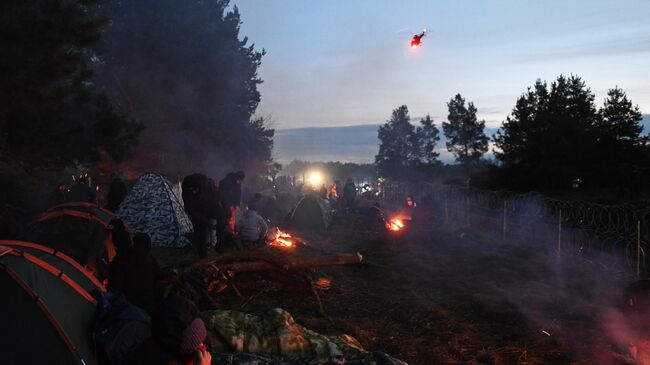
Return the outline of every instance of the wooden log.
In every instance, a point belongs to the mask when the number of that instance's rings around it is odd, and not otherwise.
[[[294,259],[288,261],[282,266],[274,265],[268,262],[261,261],[239,262],[232,263],[222,266],[220,270],[235,274],[245,272],[265,271],[276,270],[283,270],[302,269],[323,266],[331,266],[340,265],[357,264],[362,262],[363,257],[359,252],[351,254],[341,254],[332,256],[317,258]]]

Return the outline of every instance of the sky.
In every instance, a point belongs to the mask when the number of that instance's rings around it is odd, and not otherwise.
[[[595,94],[597,105],[602,105],[608,89],[618,86],[627,92],[629,98],[646,114],[650,113],[650,0],[456,0],[442,1],[420,0],[398,1],[370,0],[232,0],[242,14],[241,36],[249,36],[249,42],[266,51],[259,73],[264,82],[260,87],[262,99],[256,114],[266,117],[277,130],[316,127],[336,127],[382,123],[389,119],[392,109],[406,104],[415,120],[429,113],[438,125],[447,117],[446,103],[458,92],[477,106],[479,119],[485,119],[487,127],[496,129],[510,112],[517,98],[538,79],[552,81],[560,74],[581,76]],[[409,48],[410,37],[424,28],[430,29],[421,47],[415,51]],[[304,138],[304,133],[286,133],[276,143],[276,150],[283,150],[282,143],[299,144],[292,136]],[[373,156],[348,156],[347,160],[370,161]],[[299,156],[311,150],[298,151],[292,146],[292,154]],[[318,138],[320,129],[310,132]],[[342,127],[341,134],[351,131]],[[329,157],[319,152],[320,159]],[[336,143],[337,138],[327,137]]]

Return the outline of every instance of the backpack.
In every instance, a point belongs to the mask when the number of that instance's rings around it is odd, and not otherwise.
[[[93,335],[100,363],[111,364],[124,364],[128,355],[151,337],[150,324],[150,316],[142,309],[128,302],[122,293],[102,293],[94,292],[95,296],[98,301],[98,308]]]

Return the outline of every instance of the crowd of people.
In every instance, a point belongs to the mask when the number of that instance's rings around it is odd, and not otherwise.
[[[150,235],[140,232],[129,232],[122,221],[116,218],[109,223],[110,238],[116,250],[108,271],[107,291],[123,299],[122,306],[132,306],[150,314],[150,335],[141,343],[121,356],[119,361],[112,360],[107,363],[134,364],[210,364],[211,354],[204,344],[207,333],[205,325],[199,316],[197,307],[190,300],[172,295],[161,301],[160,284],[163,274],[156,260],[150,253],[152,245]],[[238,171],[228,174],[218,182],[202,174],[192,174],[185,177],[181,184],[181,197],[185,211],[193,226],[190,241],[200,259],[206,257],[210,249],[220,252],[230,248],[247,249],[265,244],[270,219],[277,223],[281,222],[287,214],[279,206],[275,196],[264,197],[260,192],[245,200],[242,185],[245,178],[244,172]],[[382,229],[384,222],[383,212],[378,203],[368,207],[358,207],[357,187],[349,177],[343,185],[336,179],[328,189],[323,185],[320,190],[313,193],[328,201],[333,212],[358,215],[364,218],[362,224],[365,228]],[[68,188],[64,183],[58,186],[52,194],[52,204],[71,202],[85,202],[99,205],[98,188],[94,188],[88,175],[74,176],[74,184]],[[118,177],[114,177],[105,198],[104,208],[115,213],[127,196],[128,190],[126,183]],[[112,305],[116,307],[119,300],[114,300]]]
[[[241,217],[237,220],[238,211],[242,205],[242,183],[245,178],[244,171],[236,171],[228,174],[216,184],[213,180],[202,174],[195,174],[185,177],[182,183],[182,198],[186,212],[192,222],[194,230],[191,241],[200,258],[206,257],[210,248],[218,252],[225,250],[228,245],[234,245],[240,248],[244,246],[262,242],[265,238],[268,226],[265,220],[257,213],[261,199],[261,195],[257,194],[251,199]]]

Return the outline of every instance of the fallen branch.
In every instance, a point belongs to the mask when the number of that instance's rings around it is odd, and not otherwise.
[[[281,270],[289,271],[287,270],[304,269],[325,266],[333,266],[340,265],[357,264],[362,262],[363,256],[359,253],[355,253],[351,254],[342,254],[334,256],[319,258],[298,259],[288,260],[281,266],[275,265],[265,261],[237,262],[221,266],[221,270],[233,274],[247,272]]]

